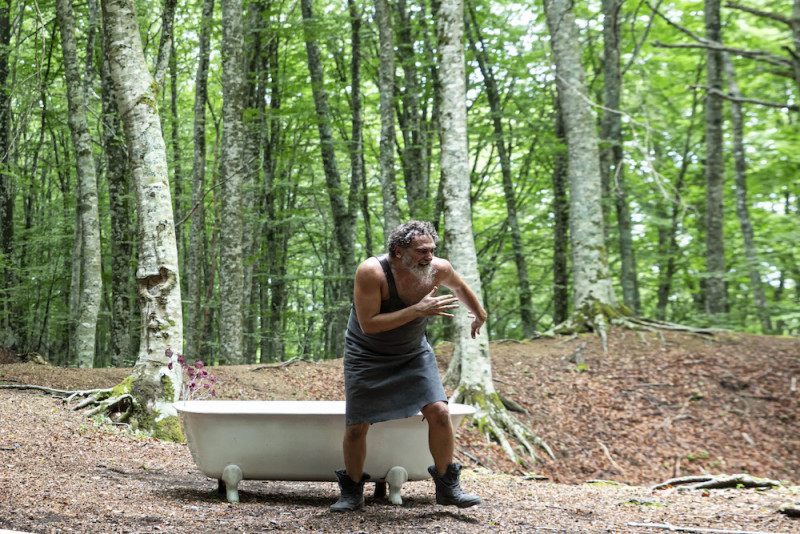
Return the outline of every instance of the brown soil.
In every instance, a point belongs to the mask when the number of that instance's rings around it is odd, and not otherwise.
[[[495,388],[528,411],[516,415],[549,445],[558,458],[520,466],[513,463],[473,425],[458,428],[457,459],[465,466],[464,487],[486,499],[482,506],[465,510],[435,506],[430,480],[404,485],[405,506],[393,507],[369,497],[364,512],[332,516],[327,510],[338,494],[333,483],[243,481],[240,486],[242,503],[233,506],[216,493],[216,484],[197,470],[185,445],[161,442],[118,427],[94,422],[69,409],[63,401],[35,391],[0,389],[0,528],[34,532],[258,532],[262,531],[389,532],[428,530],[439,532],[664,532],[658,528],[631,525],[648,523],[686,528],[731,529],[754,532],[800,532],[800,520],[775,512],[781,505],[800,502],[800,398],[795,385],[800,372],[800,339],[725,333],[712,338],[681,333],[653,334],[614,330],[605,353],[597,336],[493,343],[491,349]],[[279,366],[234,366],[213,368],[221,398],[343,400],[341,360]],[[128,375],[130,369],[66,369],[24,362],[9,354],[0,354],[0,385],[34,384],[65,390],[111,387]],[[647,487],[677,476],[744,473],[783,481],[783,487],[769,490],[737,489],[701,491],[651,490]],[[449,346],[437,350],[443,371],[449,358]],[[589,479],[621,482],[627,486],[584,484]]]

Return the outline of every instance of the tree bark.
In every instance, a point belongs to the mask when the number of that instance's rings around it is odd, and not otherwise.
[[[192,186],[189,247],[186,261],[187,285],[186,312],[186,354],[198,356],[204,352],[201,343],[203,318],[202,308],[204,279],[204,252],[205,218],[204,199],[206,156],[205,127],[206,123],[206,107],[211,25],[214,9],[214,0],[203,0],[199,36],[197,66],[195,81],[195,97],[194,104]]]
[[[589,327],[605,336],[608,320],[631,312],[618,303],[609,277],[603,227],[601,177],[597,134],[592,110],[590,105],[575,19],[571,3],[566,0],[545,0],[545,8],[556,72],[557,87],[563,118],[568,151],[570,201],[569,205],[573,279],[574,307],[572,324],[566,325],[569,330]]]
[[[111,361],[112,367],[120,367],[126,362],[132,363],[132,359],[135,352],[131,327],[133,315],[131,298],[132,277],[131,264],[133,249],[133,239],[131,222],[135,216],[130,202],[131,186],[123,129],[117,108],[116,98],[105,46],[104,45],[102,67],[102,101],[103,147],[105,153],[109,193],[111,228],[110,238],[111,244]]]
[[[553,320],[554,324],[561,324],[568,320],[569,314],[569,268],[568,264],[569,224],[568,167],[566,148],[566,140],[561,106],[556,96],[555,101],[555,137],[560,143],[554,155],[553,172],[553,208],[554,218],[553,241]]]
[[[722,91],[723,68],[721,51],[709,48],[707,52],[706,70],[708,91],[706,95],[706,164],[705,168],[706,184],[705,222],[706,236],[706,246],[705,255],[707,276],[705,280],[706,312],[712,316],[727,312],[727,292],[725,278],[726,267],[724,241],[724,166],[723,143],[723,99],[719,95]],[[720,0],[705,0],[705,9],[706,39],[717,43],[721,43]]]
[[[96,175],[83,86],[77,54],[77,46],[71,0],[58,0],[56,4],[58,18],[60,27],[68,105],[68,119],[73,145],[75,150],[78,198],[77,207],[79,213],[81,234],[79,257],[72,259],[81,263],[81,287],[73,339],[78,367],[94,367],[97,321],[102,295],[102,279],[100,229]]]
[[[247,167],[244,148],[243,115],[245,79],[243,56],[243,17],[241,0],[221,0],[223,26],[222,45],[223,71],[223,130],[220,169],[222,189],[221,207],[222,213],[220,236],[220,285],[219,360],[229,365],[242,364],[243,352],[243,315],[244,299],[242,189]]]
[[[532,292],[530,284],[524,246],[517,214],[517,203],[511,168],[510,147],[506,146],[504,129],[502,118],[503,113],[500,95],[489,58],[480,31],[480,26],[476,20],[474,11],[469,7],[469,16],[464,20],[470,42],[477,58],[486,89],[491,113],[495,144],[500,161],[503,188],[507,214],[507,221],[511,235],[512,251],[517,272],[519,288],[519,309],[523,338],[533,338],[536,327],[532,306]],[[475,35],[470,29],[472,25]]]
[[[379,70],[380,116],[381,127],[380,144],[380,173],[382,189],[384,222],[383,226],[384,236],[388,236],[391,231],[400,224],[400,213],[398,202],[394,164],[395,136],[394,87],[395,62],[394,57],[394,34],[391,16],[391,11],[387,0],[376,0],[375,5],[376,13],[375,17],[377,22],[379,33],[379,49],[380,61]]]
[[[10,166],[11,134],[11,90],[8,82],[9,68],[11,29],[10,2],[7,1],[0,5],[0,252],[3,256],[2,279],[0,286],[0,339],[4,346],[12,346],[14,342],[11,307],[11,289],[14,284],[13,270],[10,266],[14,245],[14,227],[13,223],[14,213],[15,188]]]
[[[733,146],[735,166],[735,191],[736,211],[743,237],[747,269],[749,275],[753,299],[761,326],[762,333],[767,334],[772,333],[772,326],[769,311],[761,277],[758,254],[755,242],[753,226],[750,219],[747,195],[747,173],[743,132],[744,128],[744,122],[741,103],[731,100],[731,113],[733,132]],[[729,55],[725,54],[723,58],[723,68],[728,84],[728,91],[731,96],[737,97],[741,95],[736,76],[734,65]]]
[[[603,26],[604,46],[603,73],[604,109],[602,114],[600,139],[602,148],[600,152],[601,164],[601,171],[608,176],[609,188],[614,197],[619,235],[621,266],[621,280],[623,303],[637,314],[641,307],[635,256],[631,228],[631,220],[623,162],[623,142],[620,107],[622,86],[622,77],[620,66],[619,34],[620,30],[619,15],[623,0],[603,0]]]
[[[126,136],[130,168],[135,189],[138,212],[138,263],[136,278],[142,321],[138,357],[132,373],[132,384],[129,389],[147,416],[140,416],[138,423],[151,427],[164,417],[176,414],[170,403],[178,398],[180,391],[179,375],[166,366],[170,362],[167,349],[178,355],[183,349],[183,328],[177,250],[165,147],[157,107],[157,86],[147,67],[142,46],[134,0],[104,0],[102,4],[105,37],[111,75],[116,91],[117,103]]]

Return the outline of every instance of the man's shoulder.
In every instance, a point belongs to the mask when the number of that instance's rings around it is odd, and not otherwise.
[[[383,269],[377,256],[373,256],[366,259],[359,264],[356,271],[356,277],[361,278],[365,277],[370,278],[383,275]]]

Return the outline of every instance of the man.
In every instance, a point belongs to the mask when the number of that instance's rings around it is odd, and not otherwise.
[[[428,468],[435,483],[437,504],[467,507],[481,503],[481,498],[463,492],[460,486],[460,465],[453,462],[454,434],[447,403],[434,354],[426,339],[426,327],[429,316],[453,317],[450,311],[463,302],[470,312],[472,337],[477,336],[486,318],[486,313],[475,294],[462,280],[447,260],[433,256],[439,236],[429,222],[411,221],[396,228],[387,239],[387,255],[367,259],[359,265],[355,274],[354,299],[346,336],[344,362],[346,398],[346,427],[343,445],[345,468],[336,471],[341,493],[340,499],[330,508],[334,511],[359,510],[364,505],[363,486],[369,475],[363,472],[366,455],[366,437],[371,423],[413,416],[421,410],[429,428],[429,447],[435,463]],[[454,295],[435,296],[442,285],[450,289]]]

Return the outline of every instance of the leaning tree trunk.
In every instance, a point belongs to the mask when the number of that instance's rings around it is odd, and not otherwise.
[[[204,279],[203,273],[205,222],[205,213],[203,201],[205,182],[206,152],[205,133],[206,107],[211,25],[214,8],[214,0],[203,0],[202,7],[201,25],[199,30],[198,59],[195,81],[195,96],[193,118],[193,160],[189,249],[184,263],[187,275],[187,296],[186,309],[187,313],[186,344],[187,355],[198,356],[203,352],[200,345],[203,314],[202,310]]]
[[[440,5],[437,27],[441,88],[439,124],[441,129],[441,162],[443,189],[445,230],[444,237],[453,267],[473,290],[481,302],[481,285],[471,219],[470,190],[470,172],[468,161],[465,60],[463,43],[464,33],[463,5],[461,0],[445,0]],[[530,455],[536,457],[532,442],[549,449],[505,409],[502,401],[493,384],[487,332],[473,341],[467,311],[463,307],[457,309],[453,320],[455,325],[455,342],[452,359],[444,381],[457,384],[451,402],[466,402],[478,408],[474,419],[496,437],[509,457],[521,461],[507,438],[507,432],[522,443]]]
[[[619,42],[620,26],[619,17],[623,0],[603,0],[603,25],[604,47],[603,70],[604,108],[601,121],[601,140],[603,147],[600,153],[601,161],[601,172],[608,176],[609,188],[614,197],[618,227],[621,264],[621,280],[623,303],[637,314],[641,308],[639,293],[636,264],[632,235],[630,210],[628,202],[623,159],[623,143],[620,105],[622,85],[622,76],[620,66],[620,47]]]
[[[470,15],[466,20],[467,33],[473,49],[478,60],[479,67],[486,87],[487,96],[490,106],[496,146],[500,162],[508,225],[510,230],[513,255],[518,277],[520,316],[524,338],[532,338],[535,334],[535,320],[533,316],[532,295],[524,246],[517,213],[517,202],[512,173],[510,151],[506,145],[502,115],[501,97],[475,15],[474,9],[469,8]],[[470,21],[476,35],[475,37],[470,30]]]
[[[243,360],[243,340],[242,336],[244,296],[242,191],[244,178],[248,166],[245,160],[243,121],[243,113],[245,78],[243,58],[243,17],[241,0],[221,0],[222,19],[223,103],[223,129],[220,170],[222,187],[220,245],[220,283],[219,360],[228,364],[240,364]]]
[[[707,276],[705,280],[706,312],[712,316],[727,312],[727,295],[725,279],[726,268],[724,242],[724,175],[723,130],[722,78],[723,74],[722,52],[708,47],[707,52],[706,70],[708,91],[706,95],[706,211],[705,215],[706,245],[705,255]],[[705,0],[705,9],[706,39],[712,42],[721,43],[720,0]]]
[[[572,252],[574,311],[569,320],[554,328],[555,332],[580,330],[589,328],[599,333],[605,339],[609,320],[631,314],[627,308],[617,302],[609,275],[603,228],[601,177],[597,136],[594,118],[590,104],[572,3],[566,0],[545,0],[545,8],[556,72],[557,88],[563,117],[568,153],[570,200],[570,232]]]
[[[75,357],[79,367],[93,367],[95,352],[97,321],[102,295],[100,225],[98,207],[97,183],[91,137],[88,124],[88,116],[77,54],[74,19],[71,0],[57,0],[56,7],[60,28],[68,106],[68,121],[75,153],[76,163],[78,199],[77,206],[79,214],[81,235],[79,257],[72,260],[80,263],[81,285],[75,317],[73,344]]]
[[[102,3],[104,30],[111,74],[116,91],[117,103],[126,136],[130,167],[135,188],[138,211],[138,263],[136,279],[142,322],[138,358],[130,377],[112,392],[112,396],[104,401],[107,410],[117,405],[126,406],[125,416],[134,426],[155,430],[157,436],[174,439],[180,438],[180,431],[171,402],[177,400],[180,390],[179,374],[167,367],[170,362],[168,348],[176,354],[183,352],[183,326],[177,252],[165,146],[157,107],[158,89],[145,61],[134,0],[107,0]]]
[[[320,53],[313,27],[314,20],[312,0],[301,0],[304,36],[316,113],[323,167],[333,219],[335,245],[339,248],[338,273],[332,273],[331,282],[334,286],[332,292],[329,313],[330,334],[326,339],[325,355],[337,354],[342,350],[348,312],[353,296],[352,278],[355,271],[355,228],[358,191],[352,191],[361,184],[351,182],[351,187],[348,204],[345,199],[336,160],[327,93],[324,86],[324,75]]]
[[[380,139],[380,173],[382,189],[384,224],[384,236],[388,237],[389,233],[400,224],[400,215],[398,203],[394,165],[395,135],[394,94],[395,72],[394,49],[394,35],[391,16],[391,10],[388,4],[388,0],[376,0],[375,6],[377,23],[379,32],[379,89],[380,97],[379,101],[381,130]]]
[[[762,332],[766,334],[772,332],[771,320],[762,282],[754,236],[754,230],[750,219],[747,196],[747,178],[744,143],[743,138],[743,116],[741,103],[735,100],[731,101],[731,111],[735,167],[735,187],[736,210],[743,238],[748,272],[750,279],[752,295],[756,308],[756,313],[760,320]],[[729,55],[725,54],[723,58],[723,66],[728,85],[729,94],[735,98],[742,98],[740,92],[733,63]]]

